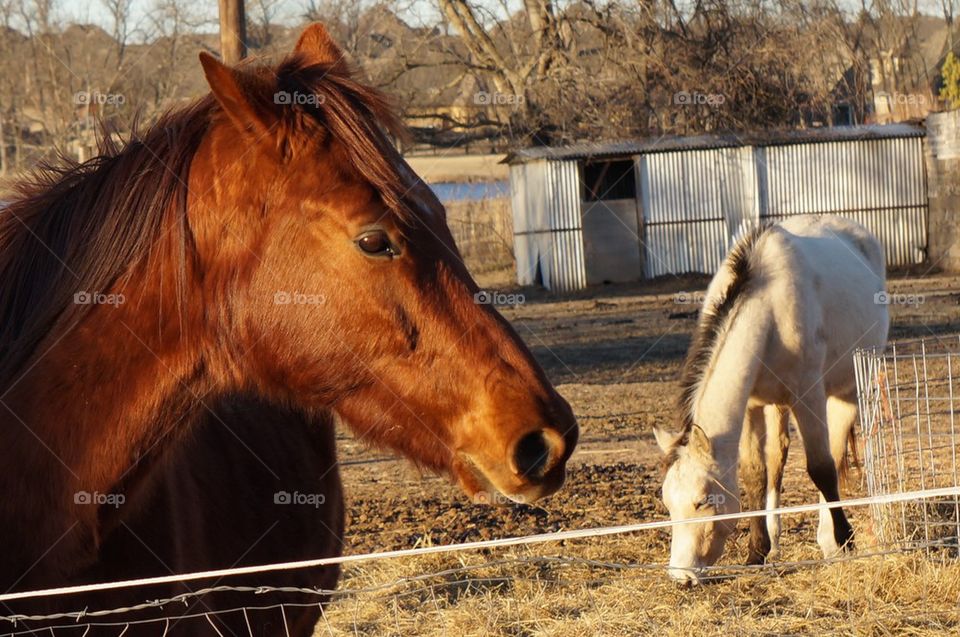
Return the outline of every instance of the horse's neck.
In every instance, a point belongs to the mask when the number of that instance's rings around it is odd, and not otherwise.
[[[102,531],[102,508],[82,500],[111,495],[137,481],[174,432],[183,430],[204,394],[211,389],[209,378],[195,353],[171,346],[171,339],[145,336],[158,333],[137,322],[133,307],[121,309],[98,307],[85,324],[50,346],[3,397],[0,413],[0,443],[6,451],[0,472],[0,537],[12,554],[0,559],[0,583],[11,584],[4,577],[53,547],[34,571],[40,582],[59,571],[61,575],[88,561]]]
[[[747,404],[763,361],[764,352],[769,330],[769,317],[760,299],[752,298],[743,303],[735,315],[730,317],[730,322],[718,344],[695,398],[693,415],[695,423],[703,429],[711,441],[716,461],[722,469],[735,467],[738,459],[739,443]]]

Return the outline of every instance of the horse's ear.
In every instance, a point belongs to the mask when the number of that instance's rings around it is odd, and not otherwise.
[[[654,437],[659,447],[664,454],[670,453],[676,445],[683,433],[673,433],[658,426],[654,426]]]
[[[259,138],[267,133],[276,122],[276,116],[263,104],[251,90],[250,82],[243,72],[225,65],[208,52],[200,52],[199,59],[212,93],[225,113],[241,132],[250,133]]]
[[[294,53],[300,55],[308,65],[329,65],[340,70],[346,70],[345,55],[341,48],[334,42],[325,26],[318,22],[309,25],[303,32],[294,48]]]
[[[713,457],[712,443],[703,429],[697,425],[693,425],[690,431],[689,438],[688,448],[697,453],[704,455],[709,458]]]

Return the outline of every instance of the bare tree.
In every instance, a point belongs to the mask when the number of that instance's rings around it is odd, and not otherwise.
[[[205,25],[203,18],[196,11],[196,5],[190,0],[155,0],[148,13],[147,36],[150,42],[150,59],[154,62],[150,72],[138,74],[142,104],[148,108],[146,115],[151,116],[165,109],[180,92],[188,71],[187,63],[194,63],[193,51],[187,37]]]
[[[251,0],[248,7],[247,18],[247,31],[252,46],[261,49],[271,46],[273,38],[272,30],[280,5],[280,0]]]
[[[840,0],[698,0],[682,4],[672,0],[523,0],[521,11],[512,0],[434,0],[428,13],[414,0],[301,0],[304,19],[322,20],[369,81],[395,96],[420,144],[552,144],[581,140],[832,124],[839,107],[853,109],[859,122],[870,111],[874,91],[899,91],[934,82],[918,54],[919,20],[914,0],[860,0],[859,7]],[[153,0],[140,27],[131,26],[131,0],[101,0],[109,16],[106,33],[84,26],[58,26],[55,0],[0,0],[0,17],[6,29],[0,45],[0,172],[10,165],[9,146],[16,164],[26,140],[37,145],[74,143],[90,131],[91,117],[112,119],[123,129],[136,111],[147,119],[204,89],[193,55],[198,47],[217,50],[212,21],[193,0]],[[250,0],[249,28],[258,50],[270,49],[281,28],[281,0]],[[97,88],[124,93],[126,105],[79,109],[72,95]],[[946,21],[952,21],[952,0],[943,0]]]
[[[109,14],[111,19],[112,32],[111,34],[116,44],[115,55],[118,69],[123,69],[124,65],[126,48],[130,32],[130,13],[132,0],[101,0],[101,2]]]
[[[956,0],[940,0],[941,9],[943,14],[947,30],[947,51],[954,51],[954,26],[956,10]]]

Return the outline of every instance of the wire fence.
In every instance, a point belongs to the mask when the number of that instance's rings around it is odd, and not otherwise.
[[[637,534],[667,530],[676,525],[705,521],[701,519],[676,521],[664,520],[614,527],[574,530],[521,537],[230,569],[0,595],[0,605],[27,599],[49,599],[119,589],[139,590],[158,585],[273,573],[286,570],[320,568],[335,565],[349,566],[343,585],[336,590],[306,587],[217,585],[117,608],[82,608],[38,615],[18,614],[0,616],[0,635],[38,634],[38,624],[46,635],[141,634],[180,634],[177,627],[193,620],[189,634],[229,635],[234,634],[321,635],[409,634],[414,617],[433,616],[442,626],[449,611],[465,599],[495,605],[511,599],[516,617],[509,621],[544,621],[520,618],[524,602],[536,606],[552,596],[563,598],[566,590],[589,597],[612,587],[618,599],[667,585],[666,564],[653,553],[636,552]],[[771,586],[788,574],[917,554],[899,543],[882,543],[867,550],[824,560],[815,556],[756,566],[721,565],[704,569],[701,580],[715,585],[747,577],[756,586]],[[787,516],[810,514],[829,507],[872,507],[946,498],[960,498],[960,486],[852,499],[837,503],[782,507],[775,512]],[[204,610],[202,600],[228,592],[246,601],[228,609]],[[504,550],[528,551],[548,542],[559,547],[561,555],[536,554],[496,556]],[[960,618],[948,608],[939,610],[931,626],[960,626]],[[250,618],[269,612],[276,616],[271,633],[263,633]],[[745,519],[770,513],[757,511],[711,516],[713,521]],[[306,632],[289,617],[301,617],[308,610],[317,623]],[[931,552],[950,544],[934,540],[912,545]],[[129,617],[145,610],[157,611],[153,616],[136,620]],[[960,570],[951,559],[946,568],[957,569],[951,580],[960,579]],[[599,557],[576,555],[584,547]],[[407,561],[406,567],[396,568],[395,563]]]
[[[956,416],[960,411],[960,335],[896,342],[885,348],[863,350],[856,353],[855,360],[860,398],[861,429],[864,442],[864,464],[868,495],[878,495],[960,484],[960,463],[958,457],[960,426]],[[948,497],[874,504],[870,509],[881,542],[909,546],[948,544],[956,550],[960,536],[960,497]]]

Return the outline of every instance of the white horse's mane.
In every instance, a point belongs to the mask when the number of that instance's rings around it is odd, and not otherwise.
[[[741,236],[727,256],[721,268],[727,275],[719,291],[708,293],[699,317],[696,331],[685,361],[681,378],[681,393],[678,405],[683,436],[678,444],[684,444],[686,436],[694,425],[694,406],[697,394],[717,348],[722,344],[722,335],[751,280],[751,258],[761,237],[774,226],[763,225],[754,228]]]

